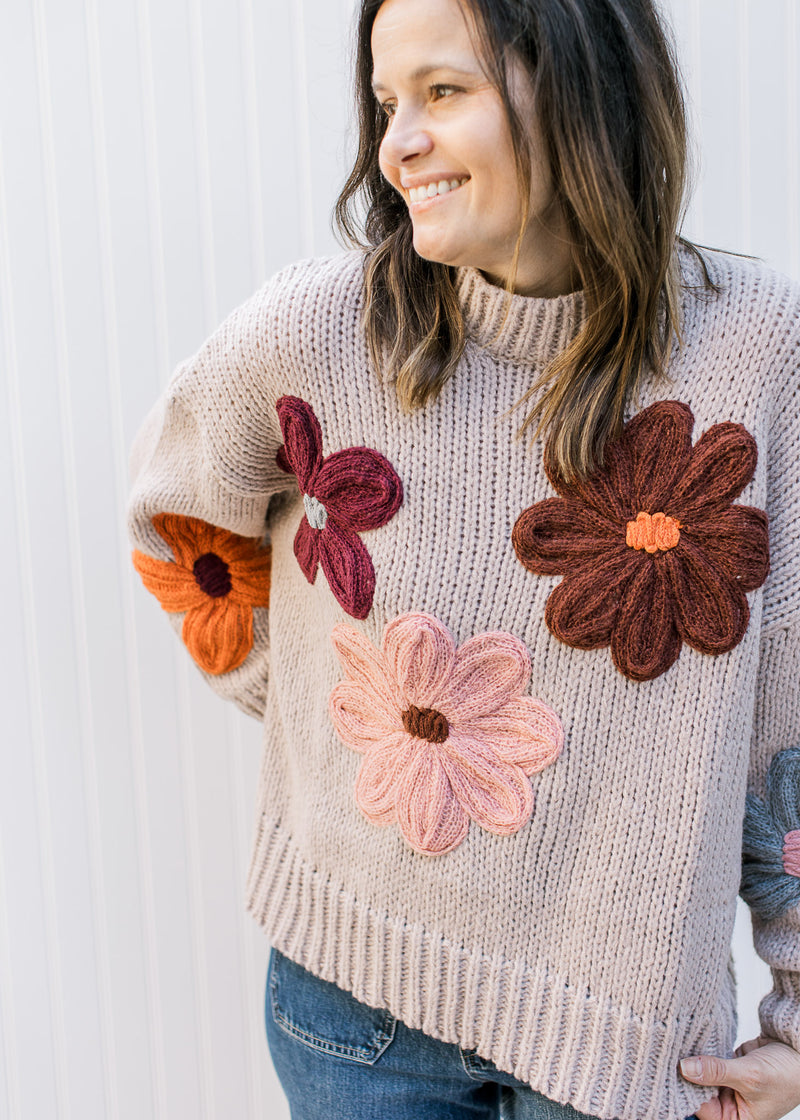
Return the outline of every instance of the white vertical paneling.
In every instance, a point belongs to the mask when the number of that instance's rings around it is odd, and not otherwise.
[[[4,689],[3,772],[0,788],[0,1112],[13,1120],[181,1120],[185,1117],[284,1120],[289,1115],[269,1066],[262,1022],[267,945],[241,906],[259,760],[259,729],[208,691],[130,568],[123,518],[127,446],[176,362],[191,354],[220,319],[271,273],[300,256],[335,251],[329,213],[347,169],[350,33],[355,0],[232,0],[135,0],[118,6],[93,0],[31,0],[0,6],[0,72],[11,95],[0,100],[0,322],[4,384],[0,421],[0,514],[9,541],[0,554],[0,579],[7,590],[0,669]],[[794,0],[670,0],[665,7],[673,18],[701,150],[701,168],[685,228],[696,240],[760,255],[800,277],[800,9]],[[769,979],[749,947],[747,922],[735,933],[744,1035],[755,1030],[755,1006]]]

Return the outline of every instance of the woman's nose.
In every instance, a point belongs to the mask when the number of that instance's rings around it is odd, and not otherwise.
[[[433,141],[419,113],[398,109],[390,120],[381,147],[381,158],[392,166],[401,167],[417,157],[432,151]]]

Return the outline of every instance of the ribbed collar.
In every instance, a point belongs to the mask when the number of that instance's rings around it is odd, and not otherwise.
[[[565,348],[578,331],[585,317],[585,299],[582,290],[553,298],[530,297],[509,293],[487,281],[476,268],[458,269],[456,288],[465,323],[467,337],[498,359],[526,365],[541,370],[560,352]]]

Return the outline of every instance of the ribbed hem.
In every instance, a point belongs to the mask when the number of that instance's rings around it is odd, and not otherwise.
[[[676,1072],[679,1058],[694,1053],[731,1053],[736,1018],[731,996],[701,1032],[689,1018],[669,1022],[649,1022],[604,1000],[570,986],[545,969],[471,953],[424,928],[371,909],[307,863],[282,828],[261,819],[247,887],[247,906],[276,948],[318,976],[332,982],[370,1006],[388,1009],[399,1020],[436,1038],[471,1049],[551,1099],[605,1120],[683,1120],[714,1094],[683,1081]]]

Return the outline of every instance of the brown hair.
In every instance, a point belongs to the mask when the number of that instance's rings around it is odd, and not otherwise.
[[[685,108],[673,50],[651,0],[461,0],[474,14],[486,66],[504,102],[516,151],[521,198],[528,198],[531,173],[527,126],[510,97],[508,55],[521,61],[533,85],[540,137],[572,243],[575,276],[585,295],[587,314],[584,326],[519,403],[531,403],[521,431],[546,432],[548,458],[567,477],[587,475],[602,459],[605,442],[621,433],[626,402],[635,396],[646,372],[664,373],[674,335],[680,337],[680,283],[676,250],[686,182],[687,153]],[[405,202],[381,175],[377,156],[387,121],[372,92],[371,30],[382,0],[362,0],[358,29],[356,80],[360,143],[355,163],[336,205],[336,221],[347,239],[360,245],[355,216],[359,196],[366,196],[366,332],[375,365],[394,377],[400,400],[410,408],[434,398],[454,371],[464,346],[463,322],[454,287],[455,269],[420,258],[413,249],[411,222]],[[701,256],[706,288],[714,287]]]

